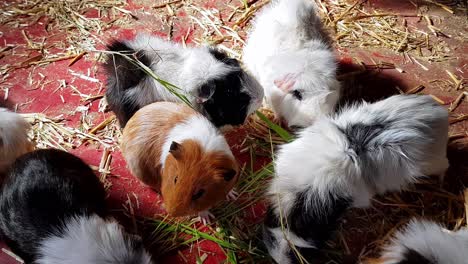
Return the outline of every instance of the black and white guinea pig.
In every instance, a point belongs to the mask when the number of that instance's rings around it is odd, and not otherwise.
[[[419,220],[413,219],[405,228],[397,232],[389,245],[384,248],[381,258],[375,263],[385,264],[459,264],[468,262],[468,229],[465,228],[454,232],[448,230],[436,223],[426,220]]]
[[[284,121],[290,127],[306,127],[312,124],[314,120],[323,115],[329,115],[333,112],[340,95],[340,84],[336,77],[337,60],[333,50],[330,38],[324,29],[315,4],[313,0],[274,0],[262,9],[253,21],[253,26],[243,51],[243,60],[247,69],[256,77],[265,90],[266,100],[276,115]]]
[[[138,237],[128,234],[113,220],[105,220],[105,191],[102,185],[91,169],[80,159],[64,151],[50,149],[31,152],[19,157],[12,166],[0,193],[0,234],[10,248],[27,263],[48,264],[76,264],[89,263],[150,264],[151,260]]]
[[[14,162],[17,157],[25,153],[34,149],[34,145],[30,142],[27,135],[30,128],[30,126],[28,122],[18,114],[10,111],[8,109],[0,107],[0,174],[5,173],[9,165]]]
[[[429,175],[442,175],[448,167],[446,152],[448,137],[448,112],[429,96],[407,95],[397,95],[372,104],[364,103],[345,108],[334,117],[324,117],[319,119],[311,126],[300,132],[296,140],[280,147],[275,161],[275,174],[269,190],[271,207],[264,229],[265,240],[270,253],[277,262],[282,264],[295,263],[297,250],[292,249],[291,244],[306,257],[321,247],[331,234],[342,215],[351,207],[368,207],[374,194],[382,194],[388,191],[398,191],[422,177]],[[280,222],[280,214],[289,227],[283,232]]]
[[[248,116],[261,106],[263,96],[263,89],[257,81],[243,70],[237,60],[229,57],[223,52],[211,47],[191,47],[185,48],[178,44],[166,41],[154,36],[139,34],[134,41],[115,41],[107,47],[109,51],[123,53],[139,61],[151,69],[159,78],[180,88],[182,93],[189,99],[195,109],[203,114],[218,127],[226,125],[242,125]],[[159,82],[146,74],[142,69],[122,56],[109,55],[105,67],[107,74],[107,85],[106,98],[111,109],[116,115],[121,126],[124,127],[131,116],[139,109],[148,104],[159,101],[181,102],[181,100],[167,89]]]

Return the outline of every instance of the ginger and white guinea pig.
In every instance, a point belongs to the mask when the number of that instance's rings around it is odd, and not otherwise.
[[[269,189],[271,208],[265,224],[264,235],[269,252],[278,263],[294,263],[297,256],[288,241],[305,256],[315,253],[330,236],[341,216],[351,207],[368,207],[373,196],[391,191],[398,191],[424,176],[444,174],[449,165],[446,156],[448,136],[448,113],[445,108],[437,104],[430,96],[408,95],[397,95],[372,104],[364,103],[345,108],[334,117],[322,117],[311,126],[300,132],[297,139],[280,147],[275,162],[275,175]],[[284,233],[279,222],[281,214],[289,226]]]
[[[0,107],[0,174],[5,173],[9,165],[14,162],[17,157],[25,153],[34,149],[34,145],[30,142],[27,135],[30,128],[29,123],[17,113],[9,111],[8,109]]]
[[[83,263],[146,264],[152,263],[150,256],[145,250],[139,237],[128,234],[120,227],[116,221],[104,219],[105,213],[105,190],[101,183],[90,168],[80,159],[71,154],[58,150],[35,150],[18,158],[10,169],[0,193],[0,235],[11,249],[27,263],[48,264],[79,264]]]
[[[165,208],[170,215],[177,216],[191,215],[202,212],[201,216],[207,216],[207,210],[216,203],[222,200],[230,193],[238,179],[239,167],[224,137],[209,120],[199,113],[184,104],[165,102],[156,102],[140,109],[128,122],[123,131],[121,150],[131,172],[143,182],[162,194]]]
[[[447,230],[438,224],[427,220],[418,220],[414,219],[403,229],[398,231],[394,236],[390,244],[386,246],[380,259],[374,263],[385,264],[408,264],[412,263],[416,264],[460,264],[468,262],[468,229],[464,228],[454,232]]]
[[[320,115],[327,115],[333,112],[340,95],[340,85],[336,77],[337,63],[329,37],[324,30],[318,14],[317,9],[313,0],[274,0],[260,12],[254,20],[253,26],[243,51],[243,60],[247,69],[257,78],[264,89],[267,102],[278,117],[284,121],[290,128],[310,126]]]
[[[157,37],[139,33],[134,41],[116,41],[108,46],[109,51],[123,53],[151,68],[159,78],[180,88],[177,92],[184,94],[190,101],[196,110],[203,114],[218,127],[226,125],[236,126],[244,123],[247,117],[260,107],[264,96],[263,89],[257,81],[243,70],[237,60],[229,57],[224,52],[208,46],[185,48],[178,44],[165,41]],[[116,114],[121,126],[125,127],[128,120],[137,110],[146,105],[158,101],[181,102],[181,100],[156,80],[149,76],[139,67],[122,56],[116,55],[109,55],[105,67],[107,74],[107,85],[106,98],[112,111]]]

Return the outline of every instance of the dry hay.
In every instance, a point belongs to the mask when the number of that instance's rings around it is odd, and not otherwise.
[[[21,62],[11,65],[1,65],[0,72],[5,77],[9,71],[21,68],[26,68],[35,65],[43,65],[58,61],[67,60],[71,59],[70,66],[83,57],[88,50],[94,50],[97,44],[105,44],[100,36],[102,32],[114,25],[120,25],[124,23],[128,23],[128,18],[132,17],[131,13],[122,7],[126,5],[126,0],[69,0],[65,1],[45,0],[33,0],[29,1],[20,1],[13,3],[4,3],[0,15],[0,24],[15,28],[23,28],[37,24],[40,20],[44,24],[45,28],[49,35],[43,37],[39,40],[32,40],[23,29],[22,34],[26,42],[26,49],[39,51],[40,54]],[[52,44],[48,43],[48,38],[53,38],[61,35],[65,35],[67,41],[57,41]],[[2,53],[9,50],[23,45],[14,45],[8,44],[5,48],[0,51],[0,57],[6,56]],[[59,48],[61,52],[50,51],[55,48]],[[98,60],[101,54],[96,54]]]
[[[423,8],[419,8],[417,13],[409,15],[405,14],[382,12],[373,9],[373,12],[367,11],[363,8],[366,1],[355,1],[349,4],[348,1],[330,0],[325,3],[320,3],[321,10],[324,15],[324,21],[327,27],[335,31],[337,45],[341,47],[380,47],[389,49],[407,56],[411,55],[419,57],[431,62],[453,59],[450,55],[451,51],[445,42],[438,38],[430,37],[435,36],[450,37],[434,25],[433,18],[423,12]],[[429,29],[430,32],[408,25],[407,19],[411,17],[416,18]],[[443,5],[446,8],[454,12],[450,7]],[[416,63],[420,63],[418,61],[412,60]]]

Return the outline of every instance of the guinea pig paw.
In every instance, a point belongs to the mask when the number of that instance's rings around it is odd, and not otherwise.
[[[230,201],[234,201],[238,199],[239,195],[239,194],[236,190],[232,189],[226,196],[226,200]]]
[[[214,221],[215,217],[212,213],[207,210],[198,213],[200,220],[204,225],[211,224],[212,222],[211,223],[212,218]]]

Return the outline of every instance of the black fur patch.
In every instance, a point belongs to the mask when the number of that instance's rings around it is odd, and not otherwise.
[[[280,226],[280,221],[278,216],[276,215],[271,207],[269,207],[266,213],[264,225],[267,227],[271,228],[275,228]]]
[[[223,62],[223,63],[233,67],[237,67],[240,68],[240,64],[237,59],[232,58],[230,57],[224,52],[214,48],[210,48],[209,51],[215,58],[217,60]]]
[[[312,196],[310,201],[306,200],[306,191],[297,195],[296,200],[293,207],[287,216],[287,221],[289,229],[297,236],[312,244],[315,248],[302,248],[296,246],[296,250],[289,249],[288,254],[292,263],[302,263],[297,255],[297,251],[307,260],[310,261],[318,256],[320,249],[324,247],[326,242],[330,239],[337,227],[339,221],[351,204],[351,200],[344,197],[337,197],[330,194],[328,207],[322,207],[321,210],[313,210],[318,207],[324,202],[317,197]],[[270,248],[277,242],[269,230],[269,228],[275,228],[280,227],[280,221],[278,217],[270,207],[265,218],[263,239],[266,246]],[[307,204],[309,202],[314,204]]]
[[[404,254],[404,259],[394,264],[437,264],[437,263],[430,260],[425,257],[416,251],[412,249],[407,248],[406,252]]]
[[[315,248],[304,248],[296,246],[294,250],[289,248],[288,252],[289,258],[292,264],[299,264],[308,263],[304,261],[304,259],[310,263],[314,263],[310,260],[316,259],[319,255],[319,250]],[[301,260],[298,255],[299,253],[302,258]]]
[[[280,226],[280,224],[278,216],[274,213],[272,208],[270,207],[269,207],[265,216],[265,218],[262,232],[263,232],[262,236],[263,240],[263,244],[268,248],[269,248],[273,247],[275,243],[277,243],[276,239],[273,235],[270,229],[276,228]]]
[[[249,94],[242,91],[242,78],[245,73],[243,71],[240,67],[239,62],[235,59],[228,57],[227,54],[215,49],[210,49],[210,53],[218,60],[229,66],[234,67],[234,70],[229,73],[225,76],[221,78],[213,80],[209,80],[215,82],[216,89],[212,97],[203,104],[203,106],[212,122],[218,127],[225,125],[234,125],[234,126],[243,124],[247,116],[248,108],[250,104],[251,98]]]
[[[378,122],[374,122],[374,123],[370,125],[361,123],[352,124],[344,128],[339,128],[341,132],[345,134],[350,144],[350,148],[354,150],[358,156],[359,155],[365,152],[371,148],[370,141],[377,136],[386,129],[386,125]]]
[[[294,206],[288,216],[288,223],[291,230],[298,236],[309,242],[313,243],[318,248],[324,247],[325,243],[331,236],[335,230],[339,221],[351,204],[351,200],[344,197],[339,197],[329,194],[329,203],[328,207],[322,207],[321,210],[313,210],[318,207],[324,202],[317,197],[313,196],[310,202],[315,204],[316,206],[312,204],[307,204],[305,192],[298,195],[294,204]],[[309,210],[306,211],[307,206],[309,206]]]
[[[0,192],[0,227],[8,245],[11,249],[28,263],[35,259],[40,240],[52,235],[61,235],[66,220],[70,217],[78,215],[89,215],[95,213],[101,216],[105,216],[105,191],[101,183],[90,168],[80,159],[68,153],[57,150],[38,150],[22,156],[14,163]]]
[[[124,100],[124,96],[127,90],[137,85],[146,77],[146,73],[139,67],[131,62],[123,56],[111,54],[107,58],[104,68],[107,75],[107,83],[106,98],[110,108],[116,115],[122,128],[124,127],[127,122],[140,107],[131,102]],[[131,58],[138,60],[148,67],[152,66],[150,58],[140,51],[136,51],[132,49],[123,42],[119,41],[115,41],[106,48],[110,51],[123,53]]]

